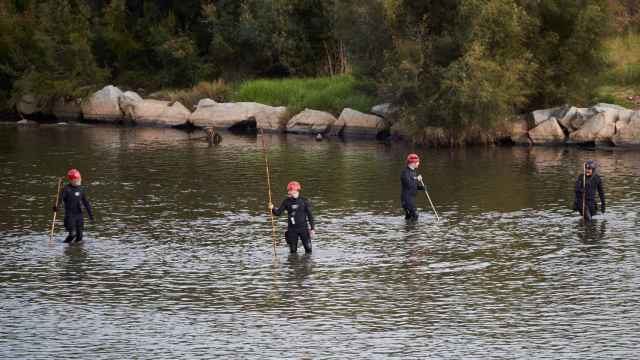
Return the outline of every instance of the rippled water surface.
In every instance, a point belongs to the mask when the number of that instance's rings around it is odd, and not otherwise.
[[[305,137],[267,136],[273,171],[274,196],[278,203],[285,195],[285,184],[294,178],[303,184],[303,195],[312,201],[318,222],[313,255],[289,255],[282,238],[286,220],[279,219],[277,258],[272,255],[271,227],[266,211],[266,183],[259,137],[225,135],[221,146],[211,147],[184,132],[175,130],[69,126],[0,127],[0,311],[0,358],[48,359],[191,358],[434,358],[635,359],[640,351],[640,258],[639,253],[640,151],[592,151],[564,148],[486,148],[462,150],[416,150],[424,157],[422,172],[442,219],[438,224],[420,196],[421,220],[416,226],[406,225],[399,207],[399,176],[408,148],[365,142],[313,141]],[[71,166],[79,168],[98,221],[86,225],[84,244],[65,246],[62,225],[59,220],[54,243],[48,237],[56,180]],[[608,212],[586,227],[571,210],[573,185],[582,161],[592,157],[599,162],[608,197]]]

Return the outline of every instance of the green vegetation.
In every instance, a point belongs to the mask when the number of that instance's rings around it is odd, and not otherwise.
[[[59,97],[76,98],[109,84],[193,105],[201,96],[290,106],[292,112],[308,107],[339,113],[346,106],[366,111],[374,101],[392,102],[403,111],[400,120],[418,142],[435,126],[447,129],[440,138],[454,144],[467,137],[482,138],[484,129],[495,129],[501,120],[513,114],[565,103],[584,105],[600,100],[622,103],[637,90],[640,71],[637,34],[640,29],[640,0],[303,0],[0,0],[0,111],[10,108],[24,94],[31,93],[50,103]]]
[[[628,33],[620,36],[613,37],[605,41],[605,45],[607,60],[610,66],[608,71],[604,73],[600,80],[601,85],[598,89],[597,100],[604,102],[609,102],[632,108],[638,108],[638,105],[628,100],[629,97],[640,95],[640,35],[633,33]]]
[[[363,85],[352,76],[344,75],[333,77],[324,77],[305,79],[257,80],[247,81],[240,84],[232,99],[236,101],[253,101],[274,106],[286,106],[291,113],[296,113],[308,108],[325,110],[337,115],[345,108],[349,107],[366,113],[375,103],[375,98],[365,93]]]

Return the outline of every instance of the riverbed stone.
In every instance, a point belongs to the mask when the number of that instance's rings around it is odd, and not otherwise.
[[[90,97],[83,101],[81,105],[83,116],[86,120],[105,122],[111,123],[120,122],[123,118],[123,114],[119,105],[119,98],[125,94],[120,89],[112,85],[108,85],[99,91],[91,95]]]
[[[373,138],[377,137],[380,133],[386,129],[386,125],[383,119],[379,116],[366,114],[360,112],[349,108],[345,108],[338,119],[332,127],[331,134],[334,135],[341,135],[347,137],[362,137]]]
[[[610,110],[608,111],[600,112],[591,118],[580,128],[569,135],[569,138],[572,143],[584,143],[593,142],[597,144],[610,143],[612,142],[612,138],[615,133],[615,124],[618,118],[618,112],[615,110]]]
[[[221,129],[227,129],[251,120],[255,119],[257,128],[273,131],[279,131],[284,129],[286,122],[286,118],[287,111],[285,107],[275,107],[252,102],[224,103],[213,103],[208,102],[198,107],[195,112],[190,115],[190,122],[194,125],[200,127],[211,127]]]
[[[306,109],[292,118],[287,124],[286,131],[291,133],[312,134],[325,134],[337,120],[333,115],[327,112],[309,109]]]
[[[565,135],[556,118],[552,117],[545,121],[544,121],[537,126],[532,129],[528,132],[529,137],[534,144],[539,145],[557,145],[561,144],[565,142]]]
[[[39,126],[39,123],[35,121],[24,119],[22,119],[16,123],[17,125],[25,127],[30,126]]]
[[[149,99],[137,101],[124,95],[121,99],[121,107],[127,120],[132,121],[134,124],[142,126],[150,126],[167,127],[185,125],[189,120],[191,113],[188,109],[179,102],[173,102]]]
[[[612,138],[612,142],[617,146],[640,146],[640,112],[635,111],[628,121],[618,121],[616,124],[616,130],[615,134]]]

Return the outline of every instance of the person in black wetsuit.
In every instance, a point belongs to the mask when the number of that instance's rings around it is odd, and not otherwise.
[[[64,241],[65,243],[80,242],[83,240],[83,230],[84,224],[82,206],[84,206],[92,223],[94,219],[92,209],[89,202],[86,197],[84,190],[81,185],[81,175],[79,171],[75,169],[70,169],[67,175],[70,182],[63,188],[59,197],[63,202],[65,210],[64,222],[65,228],[68,232],[68,235]],[[53,208],[54,213],[58,210],[59,203],[56,203]]]
[[[603,185],[603,182],[599,175],[595,173],[596,165],[593,160],[588,160],[584,166],[585,173],[578,176],[575,187],[575,193],[574,210],[579,212],[582,215],[586,222],[591,222],[592,216],[596,214],[598,210],[595,197],[597,190],[601,204],[601,212],[605,214],[606,208],[605,197]],[[584,213],[583,212],[583,199],[585,200]],[[585,184],[585,178],[586,180],[586,187]]]
[[[414,222],[418,220],[418,216],[415,197],[416,198],[417,191],[425,190],[422,184],[422,176],[417,174],[416,171],[420,164],[420,160],[418,154],[409,154],[406,161],[407,165],[403,170],[401,174],[401,183],[402,187],[401,196],[401,204],[405,214],[405,219]]]
[[[275,216],[280,216],[286,209],[288,216],[288,228],[285,234],[285,239],[290,249],[290,253],[296,253],[299,239],[302,241],[306,253],[312,253],[312,248],[311,239],[315,234],[315,225],[310,203],[299,195],[301,188],[300,183],[293,181],[287,185],[288,197],[282,203],[280,207],[276,208],[270,202],[269,208]]]

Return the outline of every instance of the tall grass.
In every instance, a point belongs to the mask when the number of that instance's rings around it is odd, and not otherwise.
[[[224,102],[229,100],[232,91],[231,87],[221,80],[218,80],[214,82],[201,82],[189,89],[162,90],[150,95],[150,97],[160,100],[173,101],[178,101],[186,107],[193,110],[197,104],[201,99],[208,98],[212,99],[218,102]]]
[[[331,112],[336,116],[346,107],[365,112],[369,111],[376,99],[363,89],[365,85],[358,82],[354,77],[347,75],[342,76],[313,78],[282,79],[274,80],[251,80],[239,84],[232,98],[235,101],[245,101],[256,102],[274,106],[286,106],[291,114],[295,114],[307,108]]]

